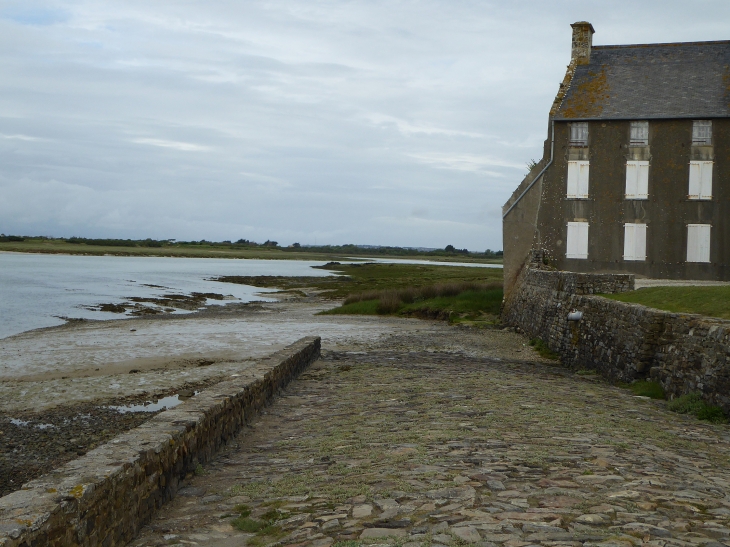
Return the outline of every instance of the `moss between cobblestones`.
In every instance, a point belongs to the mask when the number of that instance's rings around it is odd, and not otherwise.
[[[438,542],[455,546],[466,544],[455,535],[459,524],[470,527],[469,518],[485,523],[472,525],[486,545],[549,545],[604,544],[607,536],[625,546],[654,533],[623,528],[629,524],[656,526],[676,540],[700,545],[722,526],[730,526],[730,516],[722,512],[729,487],[726,429],[668,413],[662,404],[635,398],[631,392],[594,379],[589,381],[562,368],[481,358],[451,351],[420,351],[407,347],[401,351],[329,352],[300,378],[236,448],[227,452],[218,473],[194,480],[237,495],[255,482],[250,504],[257,519],[277,503],[294,525],[279,524],[289,534],[278,540],[283,546],[313,547],[330,543],[339,547],[356,547],[375,544],[400,545],[415,542],[428,546],[437,534],[446,534]],[[367,529],[383,527],[385,519],[410,519],[397,538],[363,538]],[[190,506],[180,503],[176,511],[154,527],[192,530]],[[535,539],[532,522],[562,529],[560,542]],[[293,498],[285,480],[290,474],[307,477],[307,492]],[[203,502],[195,507],[195,520],[206,514],[217,514]],[[605,511],[600,522],[585,525],[580,517]],[[158,547],[149,533],[133,547]],[[372,514],[355,516],[362,503],[371,506]],[[384,515],[391,504],[398,505],[397,517]],[[471,490],[465,498],[442,492]],[[210,536],[220,520],[211,519]]]

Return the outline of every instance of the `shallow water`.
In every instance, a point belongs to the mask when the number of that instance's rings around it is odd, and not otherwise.
[[[156,412],[160,410],[173,408],[183,403],[186,400],[181,398],[178,394],[177,394],[161,398],[155,401],[150,401],[140,404],[135,404],[115,406],[108,406],[111,408],[121,413],[136,412]]]
[[[206,280],[211,277],[231,275],[328,276],[330,272],[310,267],[324,262],[285,260],[251,260],[192,258],[46,255],[42,254],[0,253],[0,338],[39,328],[64,324],[62,317],[90,319],[118,319],[125,315],[91,310],[85,308],[105,303],[120,303],[131,297],[159,297],[171,294],[216,293],[233,296],[231,300],[209,300],[208,304],[225,304],[232,301],[247,302],[267,299],[257,295],[273,290]]]

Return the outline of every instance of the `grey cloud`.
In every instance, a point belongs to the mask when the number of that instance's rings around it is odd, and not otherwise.
[[[274,239],[281,242],[377,243],[395,245],[501,248],[500,207],[525,174],[525,162],[541,156],[549,106],[569,60],[570,22],[588,18],[596,28],[596,43],[614,43],[725,39],[730,37],[730,5],[709,0],[702,10],[690,10],[681,1],[592,3],[526,1],[518,5],[467,0],[343,1],[301,2],[293,0],[193,2],[5,0],[0,15],[0,232],[113,237],[170,237],[180,239]]]

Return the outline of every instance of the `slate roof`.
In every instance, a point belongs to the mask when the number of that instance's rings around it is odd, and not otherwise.
[[[616,119],[705,118],[730,117],[730,41],[614,46],[593,46],[589,64],[577,66],[569,88],[554,116],[554,120],[587,119]]]

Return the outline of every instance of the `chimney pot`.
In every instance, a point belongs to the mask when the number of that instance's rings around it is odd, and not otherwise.
[[[576,62],[577,65],[588,64],[590,61],[592,42],[592,37],[595,32],[594,27],[588,22],[582,21],[571,24],[572,30],[572,43],[571,60]]]

